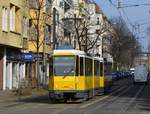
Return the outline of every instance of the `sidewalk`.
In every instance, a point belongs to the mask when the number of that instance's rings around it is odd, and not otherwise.
[[[0,91],[0,103],[6,102],[10,102],[17,101],[29,98],[34,98],[42,96],[47,95],[48,92],[45,90],[41,89],[37,90],[38,89],[33,89],[28,92],[30,93],[23,93],[22,95],[18,95],[14,92],[12,90]]]

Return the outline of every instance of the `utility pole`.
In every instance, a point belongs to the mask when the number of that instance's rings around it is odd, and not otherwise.
[[[56,49],[56,45],[57,41],[56,36],[56,8],[53,8],[53,50]]]
[[[75,30],[74,43],[74,49],[76,49],[77,36],[77,34]],[[77,23],[76,20],[77,22],[76,18],[76,14],[74,14],[74,23],[75,29],[76,29],[76,25]]]
[[[85,42],[85,51],[87,54],[87,48],[88,42],[87,41],[88,33],[88,29],[86,27],[86,31]]]
[[[121,2],[122,1],[118,0],[118,8],[121,8]]]
[[[46,52],[45,54],[46,50],[46,41],[47,33],[45,32],[47,32],[45,27],[47,26],[44,26],[43,30],[44,28],[44,34],[43,47],[43,81],[44,87],[46,85],[47,73],[47,68],[46,65],[47,67],[46,60]]]

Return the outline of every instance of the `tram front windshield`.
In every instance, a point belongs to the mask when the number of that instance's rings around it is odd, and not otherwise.
[[[75,57],[73,56],[55,56],[54,59],[54,75],[57,76],[74,76],[75,61]]]

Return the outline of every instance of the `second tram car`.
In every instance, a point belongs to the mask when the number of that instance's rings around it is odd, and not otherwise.
[[[59,100],[65,100],[65,101],[69,99],[73,100],[80,99],[85,99],[85,100],[99,94],[103,94],[105,90],[107,90],[111,85],[112,80],[111,79],[111,75],[107,75],[107,69],[110,65],[109,69],[110,71],[112,64],[110,63],[104,62],[103,58],[97,57],[88,56],[87,54],[82,51],[76,50],[54,50],[53,56],[50,60],[50,68],[49,87],[49,96],[53,101],[58,99]]]

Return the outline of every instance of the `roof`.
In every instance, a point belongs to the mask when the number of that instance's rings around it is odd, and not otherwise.
[[[100,14],[101,12],[102,14],[102,11],[99,5],[98,4],[94,4],[96,5],[96,13]]]
[[[54,50],[54,53],[52,54],[67,54],[80,55],[85,55],[87,54],[83,51],[73,49],[71,50]]]
[[[65,55],[79,55],[81,57],[90,58],[94,58],[92,59],[101,61],[105,60],[101,57],[88,56],[84,51],[82,51],[73,49],[71,50],[54,50],[53,54],[56,55],[62,55],[60,54]]]
[[[94,60],[104,61],[105,60],[101,57],[94,57]]]

